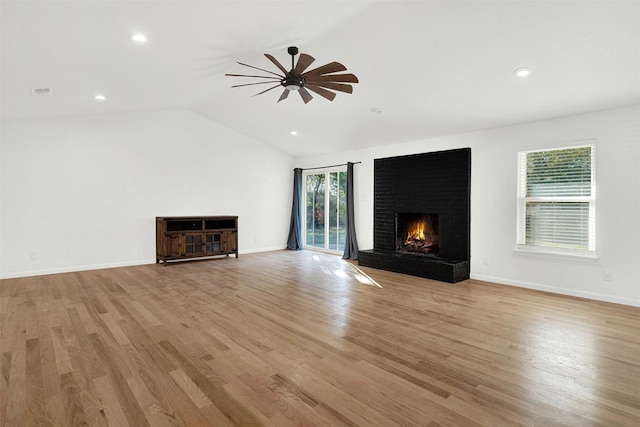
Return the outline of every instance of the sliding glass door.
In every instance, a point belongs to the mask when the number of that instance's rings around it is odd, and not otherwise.
[[[304,218],[305,222],[304,245],[310,248],[316,248],[340,252],[344,250],[346,231],[346,170],[336,170],[317,173],[305,173],[305,180],[306,198]]]

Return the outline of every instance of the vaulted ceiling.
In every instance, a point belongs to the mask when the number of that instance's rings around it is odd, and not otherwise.
[[[521,123],[640,103],[640,1],[286,1],[4,1],[0,2],[1,35],[1,115],[4,120],[185,108],[295,156],[300,156],[393,143]],[[252,72],[237,61],[277,71],[263,54],[270,53],[286,66],[291,63],[286,47],[294,46],[316,58],[315,66],[338,60],[360,79],[352,94],[339,93],[333,103],[317,95],[306,106],[297,95],[276,104],[281,91],[277,89],[252,98],[263,86],[231,88],[234,84],[249,82],[223,74]],[[128,37],[139,30],[149,36],[146,44],[135,44]],[[522,80],[513,74],[518,67],[529,67],[533,74]],[[51,88],[50,95],[32,95],[33,88]],[[96,93],[105,93],[107,100],[100,102],[92,99]]]

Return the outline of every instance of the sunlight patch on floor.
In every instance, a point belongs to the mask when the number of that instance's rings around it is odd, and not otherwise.
[[[349,276],[342,270],[334,270],[333,273],[336,276],[342,278],[348,278]]]
[[[351,268],[357,271],[357,273],[352,276],[361,283],[368,285],[375,286],[379,288],[382,288],[382,286],[369,276],[366,273],[356,266],[350,263],[346,262]]]
[[[312,255],[312,258],[315,262],[320,263],[319,267],[323,274],[337,277],[342,279],[346,279],[352,277],[362,284],[382,288],[382,286],[362,270],[356,265],[350,262],[341,259],[338,261],[342,267],[347,266],[352,270],[350,272],[344,268],[335,268],[335,257],[330,256],[330,263],[334,265],[329,268],[322,264],[328,261],[329,258],[324,258],[320,255]]]

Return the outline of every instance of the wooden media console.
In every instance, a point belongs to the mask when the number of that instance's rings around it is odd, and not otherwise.
[[[162,262],[166,265],[168,261],[217,256],[234,254],[238,258],[238,216],[203,216],[201,217],[156,217],[156,263]]]

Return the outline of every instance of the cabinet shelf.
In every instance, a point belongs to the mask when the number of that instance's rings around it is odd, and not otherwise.
[[[194,258],[199,258],[233,254],[238,258],[238,216],[206,216],[204,217],[156,217],[156,262],[166,264],[170,261]]]

